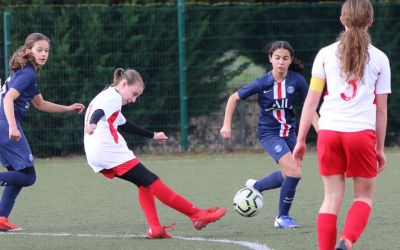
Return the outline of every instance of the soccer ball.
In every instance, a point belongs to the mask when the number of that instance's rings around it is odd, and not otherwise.
[[[235,195],[233,199],[234,210],[242,216],[247,217],[252,217],[256,215],[260,210],[263,206],[263,198],[262,194],[258,191],[252,188],[241,188]]]

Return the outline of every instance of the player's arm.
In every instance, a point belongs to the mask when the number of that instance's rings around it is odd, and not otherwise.
[[[77,103],[67,106],[58,104],[44,100],[41,94],[37,94],[32,100],[33,105],[34,104],[35,108],[41,111],[45,112],[54,113],[58,113],[75,112],[82,113],[85,108],[83,104]]]
[[[238,92],[234,92],[229,98],[226,106],[224,119],[223,126],[220,131],[220,135],[221,134],[223,138],[230,138],[231,136],[231,127],[233,115],[234,112],[238,102],[240,101],[240,98]]]
[[[19,131],[17,127],[16,122],[14,111],[14,100],[18,98],[21,94],[14,88],[10,88],[8,92],[6,94],[3,100],[4,110],[5,114],[9,127],[9,139],[18,141],[21,137],[20,131]]]
[[[97,124],[104,115],[105,117],[105,113],[104,110],[100,109],[96,109],[91,115],[89,119],[89,121],[85,126],[85,133],[89,134],[89,135],[93,134],[93,133],[97,126]]]
[[[323,92],[325,85],[326,80],[315,76],[312,76],[310,83],[309,91],[310,90],[323,94],[321,93]],[[312,120],[312,124],[316,132],[318,132],[319,128],[318,126],[319,116],[317,112],[315,112]],[[317,106],[318,108],[319,101],[318,99],[318,103]]]
[[[293,157],[295,161],[297,166],[300,167],[300,161],[302,160],[306,150],[306,145],[305,143],[307,135],[313,121],[315,120],[316,110],[319,104],[325,81],[323,79],[313,76],[311,80],[310,87],[305,101],[303,107],[301,115],[296,145],[293,151]]]
[[[387,123],[387,100],[388,94],[377,94],[376,97],[376,108],[377,106],[376,113],[376,150],[378,165],[378,170],[379,172],[383,170],[386,166],[386,158],[384,152],[384,145],[386,133]]]
[[[126,122],[125,124],[118,126],[118,128],[121,132],[125,132],[150,138],[163,142],[167,140],[168,138],[165,134],[164,132],[154,132],[150,130],[143,128],[135,124],[130,122]]]
[[[154,136],[155,132],[149,130],[141,127],[135,124],[130,122],[126,122],[125,124],[118,126],[118,130],[122,132],[126,132],[132,134],[143,136],[149,138],[154,138]]]

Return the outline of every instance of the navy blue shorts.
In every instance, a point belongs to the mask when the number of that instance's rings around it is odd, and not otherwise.
[[[11,140],[9,138],[9,129],[7,121],[3,120],[0,120],[0,159],[3,166],[12,166],[16,170],[21,170],[30,167],[34,166],[33,156],[29,145],[25,135],[20,125],[17,125],[19,130],[21,134],[21,138],[19,141]]]
[[[260,141],[261,146],[262,146],[267,153],[277,162],[278,162],[280,158],[289,152],[292,152],[295,146],[297,138],[295,134],[293,133],[286,137],[279,137],[278,135],[264,136]]]

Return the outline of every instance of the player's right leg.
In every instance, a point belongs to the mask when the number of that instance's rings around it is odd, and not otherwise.
[[[377,169],[376,165],[377,161],[375,148],[376,140],[374,132],[369,130],[347,133],[342,135],[343,146],[346,153],[346,159],[348,163],[346,173],[346,177],[352,177],[354,182],[354,200],[348,211],[340,239],[346,241],[350,246],[356,242],[362,234],[368,223],[375,191],[376,183]],[[353,139],[357,137],[357,141]]]
[[[19,231],[21,228],[9,222],[8,217],[15,203],[17,197],[23,187],[30,186],[34,184],[36,177],[31,149],[20,125],[18,125],[18,128],[21,132],[21,137],[19,141],[9,140],[7,133],[0,133],[0,160],[3,166],[6,166],[8,171],[4,172],[0,172],[0,186],[4,186],[0,203],[0,231]],[[8,131],[8,123],[5,121],[0,121],[0,129],[4,131]]]
[[[156,197],[162,202],[168,206],[189,217],[193,224],[194,228],[200,230],[210,223],[217,221],[226,213],[226,209],[219,208],[205,209],[199,209],[192,203],[179,194],[175,192],[161,181],[156,175],[146,168],[143,164],[139,163],[139,164],[119,178],[125,179],[134,183],[139,186],[140,194],[148,196],[144,201],[142,207],[148,220],[150,227],[153,231],[164,231],[161,229],[168,229],[168,227],[164,228],[151,221],[158,221],[158,216],[155,220],[157,214],[155,207],[144,205],[147,204],[151,204],[151,200],[150,195],[154,195]]]
[[[278,215],[275,220],[274,224],[275,228],[283,228],[285,229],[298,227],[298,225],[294,219],[288,214],[290,210],[295,197],[297,185],[301,179],[301,169],[296,167],[291,152],[289,151],[279,159],[278,163],[282,170],[282,172],[285,176],[285,177],[281,186],[279,201],[279,211]]]
[[[18,171],[14,171],[12,167],[7,168],[12,171],[0,172],[0,186],[4,186],[0,202],[0,231],[9,231],[7,232],[16,231],[21,231],[21,228],[9,222],[8,218],[15,203],[15,201],[22,188],[31,185],[35,182],[36,178],[35,172],[33,167],[28,168]]]

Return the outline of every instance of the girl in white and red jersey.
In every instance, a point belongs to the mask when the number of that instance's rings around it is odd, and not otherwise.
[[[121,112],[122,105],[133,103],[142,93],[145,87],[142,79],[139,73],[132,69],[123,69],[119,68],[114,71],[113,84],[109,87],[97,95],[91,102],[85,116],[85,128],[84,143],[87,160],[89,164],[95,172],[100,172],[106,177],[112,179],[115,177],[128,181],[136,185],[139,191],[139,202],[147,221],[149,225],[149,229],[146,233],[146,238],[158,239],[171,238],[171,235],[165,230],[172,226],[161,226],[156,209],[154,196],[162,202],[187,216],[192,222],[194,228],[200,230],[210,223],[220,219],[226,213],[226,209],[217,207],[208,209],[200,209],[180,195],[176,193],[163,183],[158,176],[146,168],[127,146],[127,144],[119,132],[125,132],[143,136],[160,141],[166,141],[168,138],[164,132],[154,132],[140,127],[127,121]]]
[[[318,105],[325,83],[327,90],[320,112],[318,139],[317,146],[319,169],[324,185],[324,199],[317,217],[317,228],[319,249],[324,250],[335,249],[337,233],[337,215],[340,209],[345,192],[345,177],[352,178],[354,185],[354,199],[347,213],[346,219],[336,249],[350,249],[359,238],[367,225],[371,210],[375,189],[377,173],[381,172],[386,166],[386,158],[384,152],[384,144],[387,120],[387,96],[391,92],[390,83],[391,75],[389,61],[386,55],[370,43],[370,37],[366,30],[373,24],[373,8],[369,0],[347,0],[342,6],[340,20],[346,30],[340,34],[338,41],[320,50],[315,59],[312,70],[312,75],[310,87],[303,109],[299,129],[297,143],[293,153],[295,160],[299,167],[306,150],[305,140],[312,120],[312,116]]]

